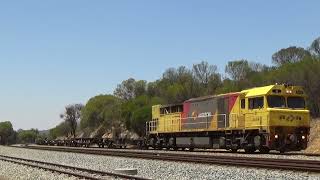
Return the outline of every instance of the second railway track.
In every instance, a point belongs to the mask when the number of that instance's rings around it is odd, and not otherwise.
[[[24,147],[24,148],[33,149],[64,152],[89,154],[111,156],[147,159],[158,160],[193,163],[210,164],[226,165],[235,166],[242,166],[260,168],[280,169],[287,170],[303,171],[314,172],[320,173],[320,161],[312,160],[283,159],[268,158],[246,157],[223,156],[201,155],[190,154],[176,153],[165,153],[167,152],[160,153],[137,151],[128,151],[106,150],[87,149],[79,148],[52,147],[34,146]]]
[[[4,161],[34,168],[41,169],[61,174],[65,174],[71,176],[81,179],[100,180],[106,179],[110,179],[111,177],[123,179],[143,180],[147,180],[147,178],[116,173],[110,172],[100,171],[96,170],[77,167],[53,163],[34,160],[15,157],[10,156],[0,155],[0,161]]]

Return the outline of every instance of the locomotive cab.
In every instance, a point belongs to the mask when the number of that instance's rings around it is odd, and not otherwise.
[[[301,150],[307,148],[307,141],[309,133],[309,129],[310,119],[309,110],[306,109],[306,97],[304,92],[300,86],[273,85],[242,91],[245,95],[245,100],[248,104],[247,106],[241,105],[243,109],[242,111],[246,124],[246,129],[254,129],[258,128],[260,136],[263,137],[264,141],[262,145],[269,149],[278,150],[282,152],[288,150]]]
[[[274,87],[266,96],[266,101],[269,123],[269,145],[272,149],[276,149],[281,151],[290,150],[301,150],[306,148],[307,144],[310,127],[310,116],[309,110],[306,109],[306,97],[301,87],[295,86],[282,86],[278,87]]]

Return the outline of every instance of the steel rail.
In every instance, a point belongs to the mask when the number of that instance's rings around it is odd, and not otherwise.
[[[35,168],[39,168],[47,171],[56,172],[61,174],[65,174],[70,176],[74,176],[82,179],[99,180],[103,179],[104,178],[99,178],[92,176],[76,173],[69,171],[67,171],[56,169],[57,168],[65,169],[74,170],[81,172],[90,173],[88,174],[95,175],[110,176],[119,178],[137,180],[149,180],[149,179],[141,177],[122,174],[110,172],[101,171],[71,166],[40,161],[34,160],[15,157],[0,155],[0,161],[5,161],[9,162],[26,166],[29,166]],[[57,167],[55,168],[47,167],[49,166]],[[41,164],[43,165],[38,165]]]
[[[298,155],[302,156],[319,157],[320,157],[320,153],[308,153],[292,151],[293,152],[288,152],[282,153],[276,152],[262,153],[258,152],[250,153],[252,155],[259,155],[264,154],[277,155],[294,156],[298,156]],[[212,151],[204,149],[195,149],[191,152],[206,153],[213,153],[211,154],[217,153],[224,154],[222,153],[231,154],[249,154],[247,153],[242,151],[234,152],[226,150],[220,150],[222,151],[216,150]],[[115,150],[115,148],[109,148],[91,147],[85,147],[87,148],[99,150]],[[60,147],[77,148],[81,148],[79,147],[61,146],[50,146],[42,145],[44,146],[38,145],[36,146],[39,147]],[[156,150],[164,152],[169,152],[173,150],[163,149],[141,149],[144,150],[148,150],[153,151],[151,150]],[[124,150],[142,150],[138,148],[127,148],[125,149],[121,149]],[[181,150],[175,150],[173,151],[180,152],[187,152],[189,151]],[[12,147],[20,148],[19,146],[9,146]]]
[[[191,154],[181,153],[169,153],[163,152],[159,153],[140,151],[128,151],[106,150],[91,149],[77,148],[53,147],[33,146],[23,147],[23,148],[43,150],[64,152],[89,154],[109,156],[113,156],[133,158],[160,160],[180,162],[198,163],[207,164],[229,165],[236,166],[242,166],[260,168],[280,169],[289,170],[303,171],[316,172],[320,173],[320,161],[312,160],[285,159],[266,158],[250,157],[246,157],[226,156],[228,155],[220,156]]]

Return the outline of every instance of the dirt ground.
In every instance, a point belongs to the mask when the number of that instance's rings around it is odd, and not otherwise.
[[[306,150],[307,153],[320,153],[320,119],[313,119],[311,122],[311,127],[309,141],[308,148]]]

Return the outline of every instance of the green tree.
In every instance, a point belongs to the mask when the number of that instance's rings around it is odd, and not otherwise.
[[[163,101],[161,98],[155,97],[150,98],[149,96],[143,95],[122,104],[121,107],[122,112],[121,113],[124,120],[125,124],[128,129],[133,131],[137,133],[139,135],[144,135],[145,131],[145,122],[151,120],[151,106],[154,105],[163,103]]]
[[[311,55],[309,51],[305,50],[304,48],[293,46],[286,48],[280,50],[272,55],[272,59],[273,63],[279,66],[280,66],[287,63],[294,63],[300,61],[307,56],[309,56]]]
[[[210,77],[211,77],[215,74],[217,74],[217,66],[215,65],[209,65],[209,63],[204,61],[202,61],[202,62],[198,64],[194,64],[193,67],[193,71],[195,79],[197,80],[203,85],[207,88],[208,86],[209,81]]]
[[[304,87],[305,92],[307,93],[308,99],[308,106],[313,116],[318,117],[320,116],[320,99],[319,95],[320,89],[320,58],[313,58],[309,56],[299,62],[287,64],[275,70],[271,73],[270,78],[272,83],[279,82],[284,82],[296,85],[300,85]]]
[[[207,92],[205,95],[213,95],[217,93],[218,92],[216,92],[219,87],[221,87],[222,84],[221,75],[218,73],[211,75],[209,78]]]
[[[241,60],[229,61],[225,68],[225,71],[231,78],[232,79],[236,81],[240,81],[245,79],[249,73],[250,73],[251,69],[247,60],[243,59]]]
[[[134,91],[135,89],[135,79],[131,78],[128,78],[130,79],[124,81],[120,84],[117,87],[114,92],[114,94],[115,96],[125,100],[129,100],[135,97]]]
[[[70,126],[64,121],[60,123],[60,124],[53,128],[49,130],[49,138],[52,139],[56,139],[58,137],[64,136],[68,136],[68,134],[70,131]]]
[[[143,80],[136,81],[136,80],[132,78],[128,78],[130,79],[124,81],[120,84],[117,87],[114,92],[114,95],[119,98],[125,100],[129,100],[141,95],[146,94],[147,86],[147,82]]]
[[[143,95],[145,95],[147,92],[146,93],[147,89],[147,82],[144,80],[138,80],[140,81],[136,81],[134,87],[134,96],[137,97]]]
[[[9,142],[10,137],[14,134],[14,131],[12,125],[10,121],[6,121],[4,122],[0,122],[0,144],[5,145],[7,145]]]
[[[145,93],[149,96],[157,96],[161,93],[160,92],[158,88],[158,86],[159,80],[158,80],[154,82],[149,82],[147,85],[147,93]]]
[[[160,80],[157,80],[155,84],[153,84],[152,89],[148,87],[148,92],[150,89],[158,93],[152,93],[157,96],[161,97],[168,103],[179,103],[183,101],[191,98],[210,94],[214,94],[216,90],[221,84],[221,75],[217,71],[217,67],[214,65],[209,65],[208,62],[203,61],[198,64],[194,64],[191,70],[185,67],[186,66],[181,66],[176,69],[172,68],[167,69]]]
[[[146,125],[146,122],[151,120],[152,119],[151,114],[151,106],[143,106],[143,107],[138,109],[133,112],[132,118],[131,129],[132,129],[140,136],[144,136],[146,132],[145,130],[146,128],[145,123]]]
[[[315,39],[312,43],[309,49],[310,52],[314,55],[320,57],[320,36],[319,38]]]
[[[178,76],[175,68],[170,68],[166,70],[163,74],[163,80],[164,80],[171,84],[176,83],[178,79]]]
[[[81,129],[90,128],[88,129],[93,129],[99,127],[102,123],[109,124],[111,123],[103,121],[110,121],[116,119],[118,115],[117,114],[112,114],[112,110],[116,107],[118,107],[120,103],[121,105],[121,100],[118,98],[114,96],[110,95],[101,95],[93,97],[89,100],[82,110],[82,117],[80,123],[80,125]],[[110,118],[113,116],[114,115],[114,118]]]
[[[39,131],[36,129],[32,129],[28,130],[18,130],[17,133],[18,142],[21,143],[35,143],[36,140],[39,135]]]
[[[68,124],[71,131],[71,134],[74,138],[76,134],[77,124],[78,126],[78,121],[80,121],[81,115],[81,110],[82,110],[84,106],[81,104],[73,104],[65,107],[65,112],[59,116],[62,118],[63,118],[66,123],[67,124]]]
[[[183,96],[182,95],[183,90],[184,92],[184,88],[181,84],[175,83],[175,84],[168,86],[166,93],[167,102],[170,103],[179,103],[185,100]]]
[[[219,94],[233,92],[239,91],[239,89],[235,82],[232,80],[228,78],[227,78],[222,81],[222,85],[216,90],[216,93]]]

